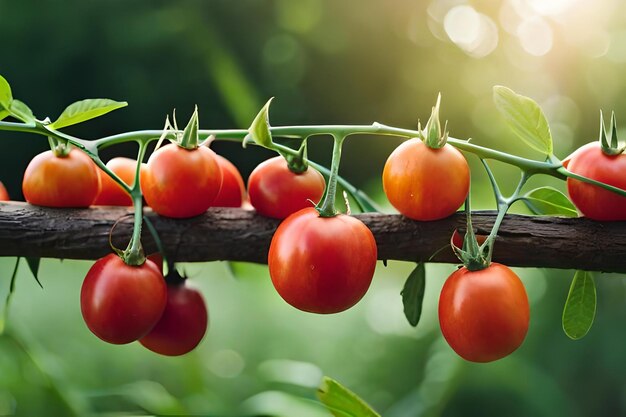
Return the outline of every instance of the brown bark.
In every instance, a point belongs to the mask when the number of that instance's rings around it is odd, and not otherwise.
[[[581,218],[535,217],[509,214],[502,223],[494,253],[494,261],[513,266],[562,268],[622,272],[626,272],[626,222],[600,223]],[[0,256],[47,257],[73,259],[96,259],[110,252],[108,241],[109,233],[114,223],[120,220],[113,232],[113,241],[119,247],[125,247],[132,230],[131,208],[56,209],[37,207],[22,203],[0,203]],[[213,208],[203,215],[192,219],[179,220],[163,218],[146,209],[146,213],[158,231],[167,253],[177,261],[207,261],[220,260],[266,262],[266,256],[272,235],[279,221],[262,217],[253,212],[239,209]],[[447,245],[454,228],[464,229],[465,217],[463,213],[458,213],[446,219],[432,222],[416,222],[398,215],[372,214],[356,214],[372,231],[377,241],[380,259],[412,261],[426,260],[440,249],[446,247],[431,261],[453,263],[458,262]],[[473,215],[474,226],[480,234],[487,234],[495,218],[494,212],[478,212]],[[156,251],[156,246],[148,233],[144,230],[144,244],[147,253]]]

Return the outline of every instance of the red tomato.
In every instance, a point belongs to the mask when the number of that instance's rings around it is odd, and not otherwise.
[[[145,198],[150,207],[157,213],[166,217],[181,218],[187,218],[197,216],[204,213],[211,205],[218,193],[222,182],[222,172],[213,151],[205,147],[189,150],[173,144],[169,144],[160,148],[151,155],[145,170],[140,177],[141,187]]]
[[[188,353],[198,345],[206,332],[208,320],[208,315],[204,300],[199,291],[188,287],[184,285],[167,285],[167,304],[160,320],[150,332],[138,341],[144,346],[151,351],[168,356],[178,356]]]
[[[123,206],[132,206],[132,200],[129,194],[118,184],[114,181],[103,171],[98,169],[101,185],[100,191],[93,204],[98,205]],[[109,169],[119,176],[127,185],[132,186],[135,178],[136,161],[129,158],[117,157],[110,160],[106,165]]]
[[[223,177],[222,185],[218,194],[212,204],[215,207],[241,207],[246,195],[245,185],[242,177],[235,165],[233,164],[227,159],[219,155],[215,155],[222,171]]]
[[[0,201],[9,201],[10,199],[9,195],[5,187],[1,181],[0,184]]]
[[[99,191],[100,185],[97,167],[85,153],[77,149],[72,149],[66,157],[56,157],[52,151],[44,152],[34,157],[26,168],[22,185],[23,194],[27,202],[35,205],[51,207],[87,207],[91,205]]]
[[[310,167],[304,173],[296,174],[289,170],[287,163],[282,156],[278,156],[265,161],[257,166],[250,175],[248,182],[248,191],[250,202],[259,214],[268,217],[283,219],[301,209],[314,206],[322,198],[325,188],[325,181],[322,175],[316,170]]]
[[[370,285],[374,273],[377,256],[376,242],[370,230],[358,219],[342,214],[329,218],[320,217],[315,208],[306,208],[291,215],[280,224],[271,241],[268,258],[269,270],[274,286],[283,299],[293,306],[304,311],[323,314],[340,312],[353,306],[363,297]]]
[[[611,156],[604,154],[598,141],[583,146],[573,153],[563,164],[569,171],[622,189],[626,191],[626,154]],[[591,219],[601,221],[617,221],[626,220],[626,198],[597,186],[573,179],[568,177],[567,185],[570,198],[583,215]]]
[[[470,182],[470,171],[467,162],[461,153],[449,144],[439,149],[432,149],[427,146],[419,139],[410,139],[395,149],[389,157],[384,167],[382,180],[384,191],[391,204],[402,214],[414,220],[428,221],[440,219],[450,216],[462,205],[468,195]]]
[[[117,254],[109,254],[96,262],[87,273],[81,289],[81,309],[83,317],[89,329],[97,336],[104,341],[115,344],[123,344],[132,342],[146,335],[155,325],[159,320],[165,308],[167,299],[167,290],[164,278],[157,267],[152,261],[148,260],[141,266],[128,266]]]
[[[523,284],[514,272],[504,265],[493,263],[487,268],[477,271],[470,271],[463,267],[451,274],[444,284],[439,301],[439,318],[441,330],[448,343],[456,353],[468,361],[477,362],[489,362],[505,357],[517,349],[522,343],[527,333],[529,322],[529,308],[528,299]]]

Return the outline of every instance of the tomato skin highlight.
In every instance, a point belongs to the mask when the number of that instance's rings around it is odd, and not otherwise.
[[[227,159],[221,156],[216,154],[217,161],[220,166],[223,176],[222,184],[219,193],[211,205],[215,207],[241,207],[245,199],[246,193],[245,185],[242,177],[235,165]]]
[[[98,169],[101,187],[99,192],[93,204],[96,205],[122,206],[132,206],[132,200],[129,194],[103,171]],[[106,166],[117,175],[131,188],[135,178],[136,165],[136,161],[130,158],[116,157],[107,162]]]
[[[143,346],[152,351],[167,356],[178,356],[188,353],[198,345],[206,333],[208,322],[208,314],[204,300],[200,292],[185,285],[167,285],[167,303],[163,315],[151,331],[139,341]]]
[[[78,208],[91,206],[100,189],[100,181],[97,166],[85,153],[77,149],[72,149],[66,157],[56,157],[52,151],[46,151],[34,157],[26,168],[22,184],[23,195],[28,203],[35,205],[49,207],[74,207]]]
[[[514,272],[506,266],[493,262],[488,268],[477,271],[470,271],[463,267],[452,273],[443,286],[439,301],[439,318],[441,330],[447,342],[457,354],[468,361],[477,362],[488,362],[500,359],[515,351],[522,343],[527,333],[529,322],[529,305],[527,295],[523,284]]]
[[[583,146],[573,153],[564,164],[569,171],[622,189],[626,190],[626,154],[611,156],[604,154],[598,141]],[[619,221],[626,220],[626,197],[621,196],[595,185],[590,184],[571,178],[567,178],[567,185],[569,196],[574,204],[584,216],[594,220],[603,221]]]
[[[419,139],[414,138],[404,142],[392,152],[385,164],[382,178],[384,191],[391,204],[403,215],[414,220],[429,221],[441,219],[452,215],[463,203],[468,195],[470,182],[470,171],[467,162],[462,154],[449,144],[439,149],[432,149],[427,146]]]
[[[8,192],[2,182],[0,182],[0,201],[10,201],[10,198]]]
[[[141,266],[128,266],[117,254],[109,254],[99,260],[91,267],[84,280],[81,290],[81,310],[84,320],[88,327],[96,336],[105,341],[114,344],[124,344],[132,342],[146,335],[155,325],[159,320],[165,308],[167,299],[167,290],[164,278],[158,268],[152,261],[148,260]]]
[[[211,206],[219,191],[222,181],[222,172],[215,157],[215,153],[206,147],[199,147],[190,151],[174,144],[169,144],[160,148],[151,155],[146,168],[140,177],[142,191],[148,205],[157,213],[163,216],[175,218],[187,218],[201,215]]]
[[[248,191],[250,202],[259,214],[268,217],[283,219],[304,208],[312,207],[320,201],[324,193],[325,187],[325,181],[323,177],[318,171],[311,167],[301,174],[296,174],[289,170],[287,163],[283,157],[279,156],[264,161],[255,168],[248,179]]]
[[[280,295],[286,302],[303,311],[324,314],[341,312],[355,305],[366,293],[370,285],[376,266],[377,250],[375,239],[367,226],[354,217],[340,214],[330,218],[320,217],[315,208],[306,208],[291,215],[280,224],[272,239],[268,256],[269,271],[274,286]]]

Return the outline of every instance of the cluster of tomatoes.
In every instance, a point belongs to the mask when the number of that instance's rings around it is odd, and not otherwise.
[[[343,214],[323,215],[313,206],[324,197],[326,184],[323,176],[312,167],[294,173],[284,158],[276,157],[263,162],[249,176],[247,191],[237,167],[205,146],[188,148],[172,143],[157,149],[140,169],[140,184],[146,203],[159,215],[175,218],[188,218],[202,214],[210,207],[241,207],[249,204],[261,215],[283,220],[273,236],[268,255],[269,272],[274,286],[283,299],[300,310],[317,313],[336,313],[350,308],[362,298],[370,286],[377,259],[376,242],[370,230],[356,218]],[[173,268],[164,280],[161,257],[154,255],[138,265],[129,265],[119,255],[111,254],[95,262],[85,278],[81,293],[81,308],[86,324],[95,335],[110,343],[121,344],[137,340],[149,349],[165,355],[181,355],[193,349],[205,335],[208,321],[207,309],[200,293],[187,285]],[[492,263],[480,269],[459,268],[446,280],[439,299],[439,320],[443,335],[453,349],[466,360],[481,362],[496,360],[513,352],[524,340],[529,325],[529,303],[524,287],[517,275],[504,265]],[[463,204],[469,192],[470,171],[463,154],[448,144],[434,148],[418,138],[405,141],[389,157],[383,170],[383,188],[390,202],[401,214],[418,221],[432,221],[450,216]],[[22,192],[29,203],[50,207],[87,207],[91,205],[132,205],[132,198],[83,152],[73,149],[60,156],[48,151],[35,157],[25,171]],[[590,144],[580,149],[564,162],[571,171],[625,189],[626,155],[606,156],[598,144]],[[626,198],[576,180],[568,180],[569,195],[583,214],[595,220],[626,220]],[[114,158],[105,165],[130,186],[135,180],[138,162],[127,158]],[[0,186],[0,199],[8,199],[5,188]]]

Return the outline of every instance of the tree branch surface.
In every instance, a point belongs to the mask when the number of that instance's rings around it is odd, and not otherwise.
[[[515,215],[507,215],[501,226],[495,248],[493,260],[510,266],[578,269],[611,272],[626,272],[626,222],[597,222],[582,218],[565,218]],[[17,256],[71,259],[96,259],[111,252],[108,241],[113,224],[112,240],[117,247],[125,248],[132,232],[132,212],[130,208],[100,207],[85,209],[58,209],[38,207],[18,202],[2,202],[0,206],[0,256]],[[270,241],[279,221],[263,217],[250,210],[223,208],[211,208],[208,212],[195,218],[180,220],[161,217],[146,208],[145,213],[159,233],[167,255],[176,261],[190,262],[223,260],[265,263]],[[355,216],[361,220],[373,231],[378,247],[378,257],[383,260],[426,261],[436,252],[443,248],[430,262],[459,263],[449,247],[450,237],[454,229],[465,230],[465,214],[460,212],[448,218],[432,222],[416,222],[400,215],[378,214],[359,214]],[[479,234],[488,234],[495,219],[495,212],[475,212],[473,216],[473,224]],[[143,240],[146,253],[156,252],[156,245],[144,226]]]

